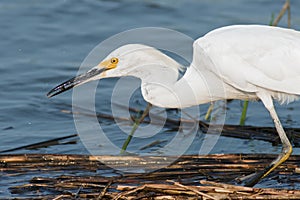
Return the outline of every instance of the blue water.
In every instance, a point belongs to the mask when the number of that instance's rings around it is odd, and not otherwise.
[[[5,150],[67,135],[77,133],[72,115],[60,111],[63,110],[71,110],[72,100],[72,92],[67,92],[51,99],[46,98],[46,93],[56,85],[76,75],[79,67],[84,59],[97,44],[111,36],[120,32],[139,27],[162,27],[172,29],[183,33],[195,39],[215,28],[233,24],[268,24],[271,19],[272,13],[276,15],[280,10],[284,2],[283,0],[200,0],[177,1],[167,0],[159,1],[145,0],[141,1],[135,0],[126,1],[90,0],[77,1],[67,0],[54,0],[50,1],[42,0],[1,0],[0,5],[0,46],[1,50],[0,59],[0,139],[0,150]],[[280,147],[273,147],[270,143],[259,141],[251,141],[221,137],[211,153],[276,153],[280,151]],[[250,102],[246,124],[258,126],[273,126],[272,120],[260,102]],[[12,153],[74,153],[85,154],[89,153],[78,138],[76,144],[59,145],[33,150],[19,150]],[[289,105],[277,108],[284,127],[300,127],[300,103],[295,102]],[[97,112],[107,112],[107,104],[110,100],[113,85],[116,80],[104,80],[98,85],[97,100]],[[156,140],[169,140],[172,136],[172,130],[163,130],[152,138],[134,140],[130,145],[130,150],[136,150]],[[114,136],[109,138],[116,144],[121,146],[127,135],[122,134],[113,121],[103,120],[101,125]],[[242,107],[240,101],[234,101],[228,105],[226,123],[233,124],[238,124]],[[292,1],[292,27],[300,30],[300,1]],[[141,109],[145,104],[138,91],[133,99],[137,102],[136,108]],[[187,153],[198,153],[196,140]],[[285,15],[279,25],[286,27],[288,22]],[[295,153],[300,154],[299,149],[295,149]],[[142,152],[146,152],[154,149],[149,148]],[[202,108],[205,111],[207,105]]]
[[[0,150],[8,149],[65,135],[76,133],[72,115],[59,112],[63,109],[69,109],[72,102],[71,92],[67,92],[52,99],[46,98],[45,94],[54,86],[76,75],[78,69],[81,63],[91,50],[100,42],[115,34],[129,29],[148,26],[169,28],[183,33],[195,39],[215,28],[232,24],[268,24],[271,19],[272,13],[277,14],[284,1],[256,1],[236,0],[232,1],[216,0],[175,2],[171,1],[95,1],[91,0],[81,1],[30,1],[0,1],[0,20],[1,30],[0,34],[1,60],[0,70],[1,74],[0,128],[1,132]],[[273,126],[272,122],[261,104],[256,102],[250,102],[247,124],[252,125]],[[284,107],[277,107],[284,126],[293,127],[299,127],[299,115],[298,111],[299,103],[294,103]],[[85,149],[80,142],[76,145],[69,145],[62,147],[36,150],[37,152],[48,153],[86,153]],[[228,105],[227,123],[238,124],[239,114],[241,110],[241,103],[237,101]],[[300,29],[300,15],[297,9],[300,5],[299,1],[292,1],[292,26],[296,29]],[[221,148],[225,152],[240,152],[242,148],[237,144],[245,142],[237,140],[236,149]],[[105,103],[109,100],[111,89],[102,91],[101,98]],[[112,80],[105,80],[100,83],[105,88],[111,87]],[[287,20],[285,16],[279,25],[286,26]],[[101,112],[101,106],[97,106],[97,111]],[[145,144],[134,144],[142,147]],[[254,148],[249,151],[256,151]]]
[[[87,1],[38,1],[31,0],[27,1],[0,1],[1,49],[1,61],[0,70],[1,74],[0,109],[1,150],[77,132],[71,116],[60,112],[64,105],[71,105],[71,92],[60,95],[54,99],[47,99],[45,95],[50,89],[59,83],[75,75],[82,61],[87,55],[98,43],[115,34],[133,28],[150,26],[170,28],[181,32],[191,37],[196,38],[217,27],[233,24],[268,24],[272,13],[277,14],[284,1],[253,1],[239,0],[231,1],[219,0],[173,2],[169,1]],[[263,109],[261,103],[250,103],[247,124],[254,125],[273,125],[266,112],[258,112]],[[299,103],[294,103],[284,108],[278,107],[279,114],[285,126],[294,127],[299,126],[297,108]],[[241,107],[239,101],[229,105],[228,121],[237,124]],[[300,4],[298,1],[292,1],[292,26],[296,29],[300,29],[300,14],[296,11]],[[57,153],[71,152],[73,151],[59,148]],[[105,80],[102,84],[107,88],[110,84],[110,80]],[[286,16],[279,25],[286,26]],[[101,94],[103,98],[111,95]]]

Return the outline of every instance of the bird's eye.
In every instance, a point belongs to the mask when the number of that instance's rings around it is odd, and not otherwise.
[[[118,62],[118,58],[115,57],[111,59],[111,63],[113,64],[117,64]]]

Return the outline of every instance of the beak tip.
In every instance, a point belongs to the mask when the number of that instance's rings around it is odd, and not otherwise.
[[[69,80],[57,86],[51,90],[45,95],[49,98],[50,98],[68,90],[72,88],[82,84],[91,80],[93,80],[92,78],[97,75],[100,74],[106,70],[106,68],[100,68],[102,69],[94,68],[84,74],[80,75]]]
[[[47,93],[46,96],[46,97],[50,98],[54,96],[51,94],[51,91]]]
[[[65,90],[59,90],[56,88],[55,88],[51,90],[45,95],[49,98],[50,98],[57,95],[58,94],[64,91]]]

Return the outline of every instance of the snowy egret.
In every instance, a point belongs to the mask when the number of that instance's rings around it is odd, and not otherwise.
[[[181,108],[210,102],[223,99],[261,100],[271,116],[282,143],[282,150],[278,157],[266,167],[263,171],[255,173],[245,185],[253,186],[262,178],[266,176],[282,163],[287,160],[292,152],[292,147],[278,117],[273,104],[273,99],[283,103],[287,103],[297,100],[300,93],[300,32],[289,29],[259,25],[234,25],[215,29],[195,41],[193,47],[194,53],[192,62],[182,77],[178,79],[179,71],[182,67],[174,60],[155,48],[139,44],[130,44],[122,46],[113,51],[101,62],[90,70],[59,85],[51,90],[46,96],[51,97],[77,86],[90,81],[110,77],[133,76],[141,79],[142,94],[145,100],[156,106],[170,108]],[[195,97],[189,97],[191,93]]]

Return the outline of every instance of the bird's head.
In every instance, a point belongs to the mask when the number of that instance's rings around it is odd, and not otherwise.
[[[162,53],[156,49],[148,46],[137,44],[130,44],[119,47],[115,50],[109,54],[106,58],[97,65],[85,73],[77,76],[68,80],[52,89],[47,95],[49,98],[59,94],[68,90],[76,86],[86,83],[90,81],[95,80],[106,78],[117,77],[132,75],[141,78],[145,73],[156,69],[152,66],[171,66],[171,71],[174,71],[175,77],[181,67],[174,60]],[[148,70],[147,67],[144,66],[148,66]]]

